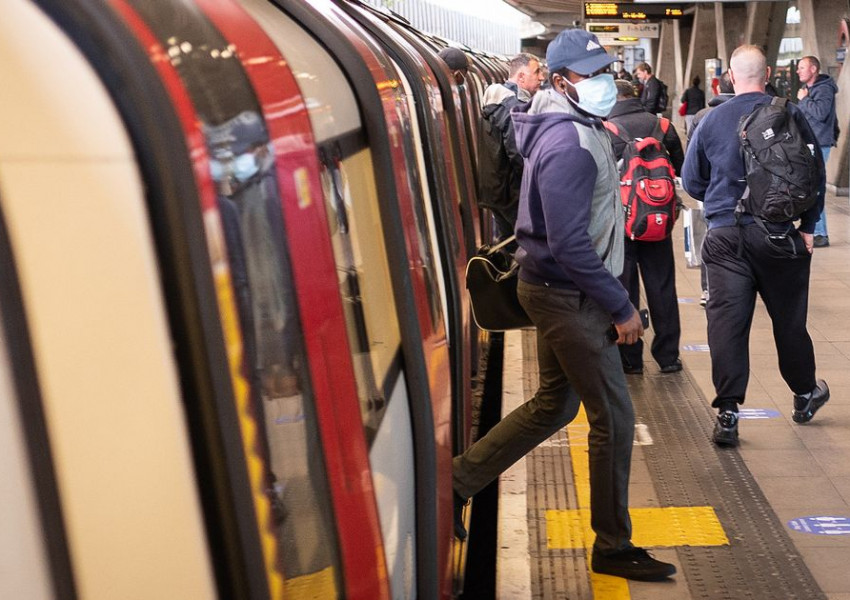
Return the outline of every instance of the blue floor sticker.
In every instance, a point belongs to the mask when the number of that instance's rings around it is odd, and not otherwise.
[[[678,297],[678,303],[681,304],[690,304],[697,303],[700,301],[698,298],[694,298]]]
[[[743,408],[739,410],[739,419],[766,419],[775,418],[780,416],[780,412],[773,409],[765,409]]]
[[[681,348],[686,351],[701,352],[708,352],[710,347],[706,344],[692,344],[690,345],[685,345]]]
[[[798,532],[825,535],[846,535],[850,534],[850,518],[846,517],[830,516],[810,516],[788,521],[788,526],[793,530]]]

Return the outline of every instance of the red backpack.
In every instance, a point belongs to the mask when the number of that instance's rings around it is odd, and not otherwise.
[[[670,124],[668,119],[662,118],[657,121],[651,136],[640,139],[633,137],[623,128],[606,121],[604,126],[626,144],[620,169],[620,184],[621,198],[625,213],[625,232],[628,239],[648,242],[659,241],[669,237],[675,223],[677,199],[675,188],[675,174],[669,155],[661,141]]]

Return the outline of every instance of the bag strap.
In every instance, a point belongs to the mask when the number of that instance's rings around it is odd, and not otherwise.
[[[489,249],[486,253],[487,256],[491,255],[497,252],[512,242],[517,238],[515,234],[507,238],[506,238],[496,245]]]
[[[770,104],[776,106],[783,108],[786,106],[787,102],[787,98],[784,97],[774,96],[771,100]]]
[[[634,141],[634,139],[622,125],[618,125],[610,121],[606,120],[607,121],[603,121],[603,126],[616,136],[624,142],[627,143]]]
[[[651,137],[657,140],[663,144],[663,139],[665,136],[669,127],[670,121],[665,118],[658,118],[656,122],[652,132],[649,137]]]

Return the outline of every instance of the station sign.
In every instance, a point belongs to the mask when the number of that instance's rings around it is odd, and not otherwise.
[[[628,22],[618,23],[604,23],[592,22],[585,25],[587,31],[594,34],[604,43],[609,39],[627,38],[632,40],[636,40],[640,38],[658,38],[660,34],[660,25],[657,23],[632,23]]]
[[[630,21],[641,21],[649,19],[679,19],[684,15],[683,4],[657,4],[610,2],[583,2],[584,15],[585,19],[599,19],[612,18]]]

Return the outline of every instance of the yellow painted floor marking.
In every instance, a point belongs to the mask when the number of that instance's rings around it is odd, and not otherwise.
[[[708,546],[727,545],[729,541],[711,505],[698,507],[630,508],[633,531],[633,543],[638,546],[668,547],[683,546]],[[575,549],[587,547],[586,540],[593,540],[593,534],[590,528],[589,510],[546,510],[546,519],[548,546],[551,549]]]
[[[566,427],[578,509],[568,510],[550,510],[546,512],[547,540],[549,549],[585,548],[589,575],[594,598],[609,600],[630,600],[628,581],[622,578],[592,573],[590,559],[595,536],[590,526],[590,493],[587,436],[589,428],[583,405],[575,420]],[[630,508],[633,531],[633,543],[637,546],[659,547],[725,545],[729,542],[712,507],[668,507],[664,508]]]
[[[324,569],[314,573],[299,576],[286,580],[284,597],[288,599],[299,600],[319,600],[337,597],[338,593],[335,582],[335,573],[333,567],[328,567]]]

